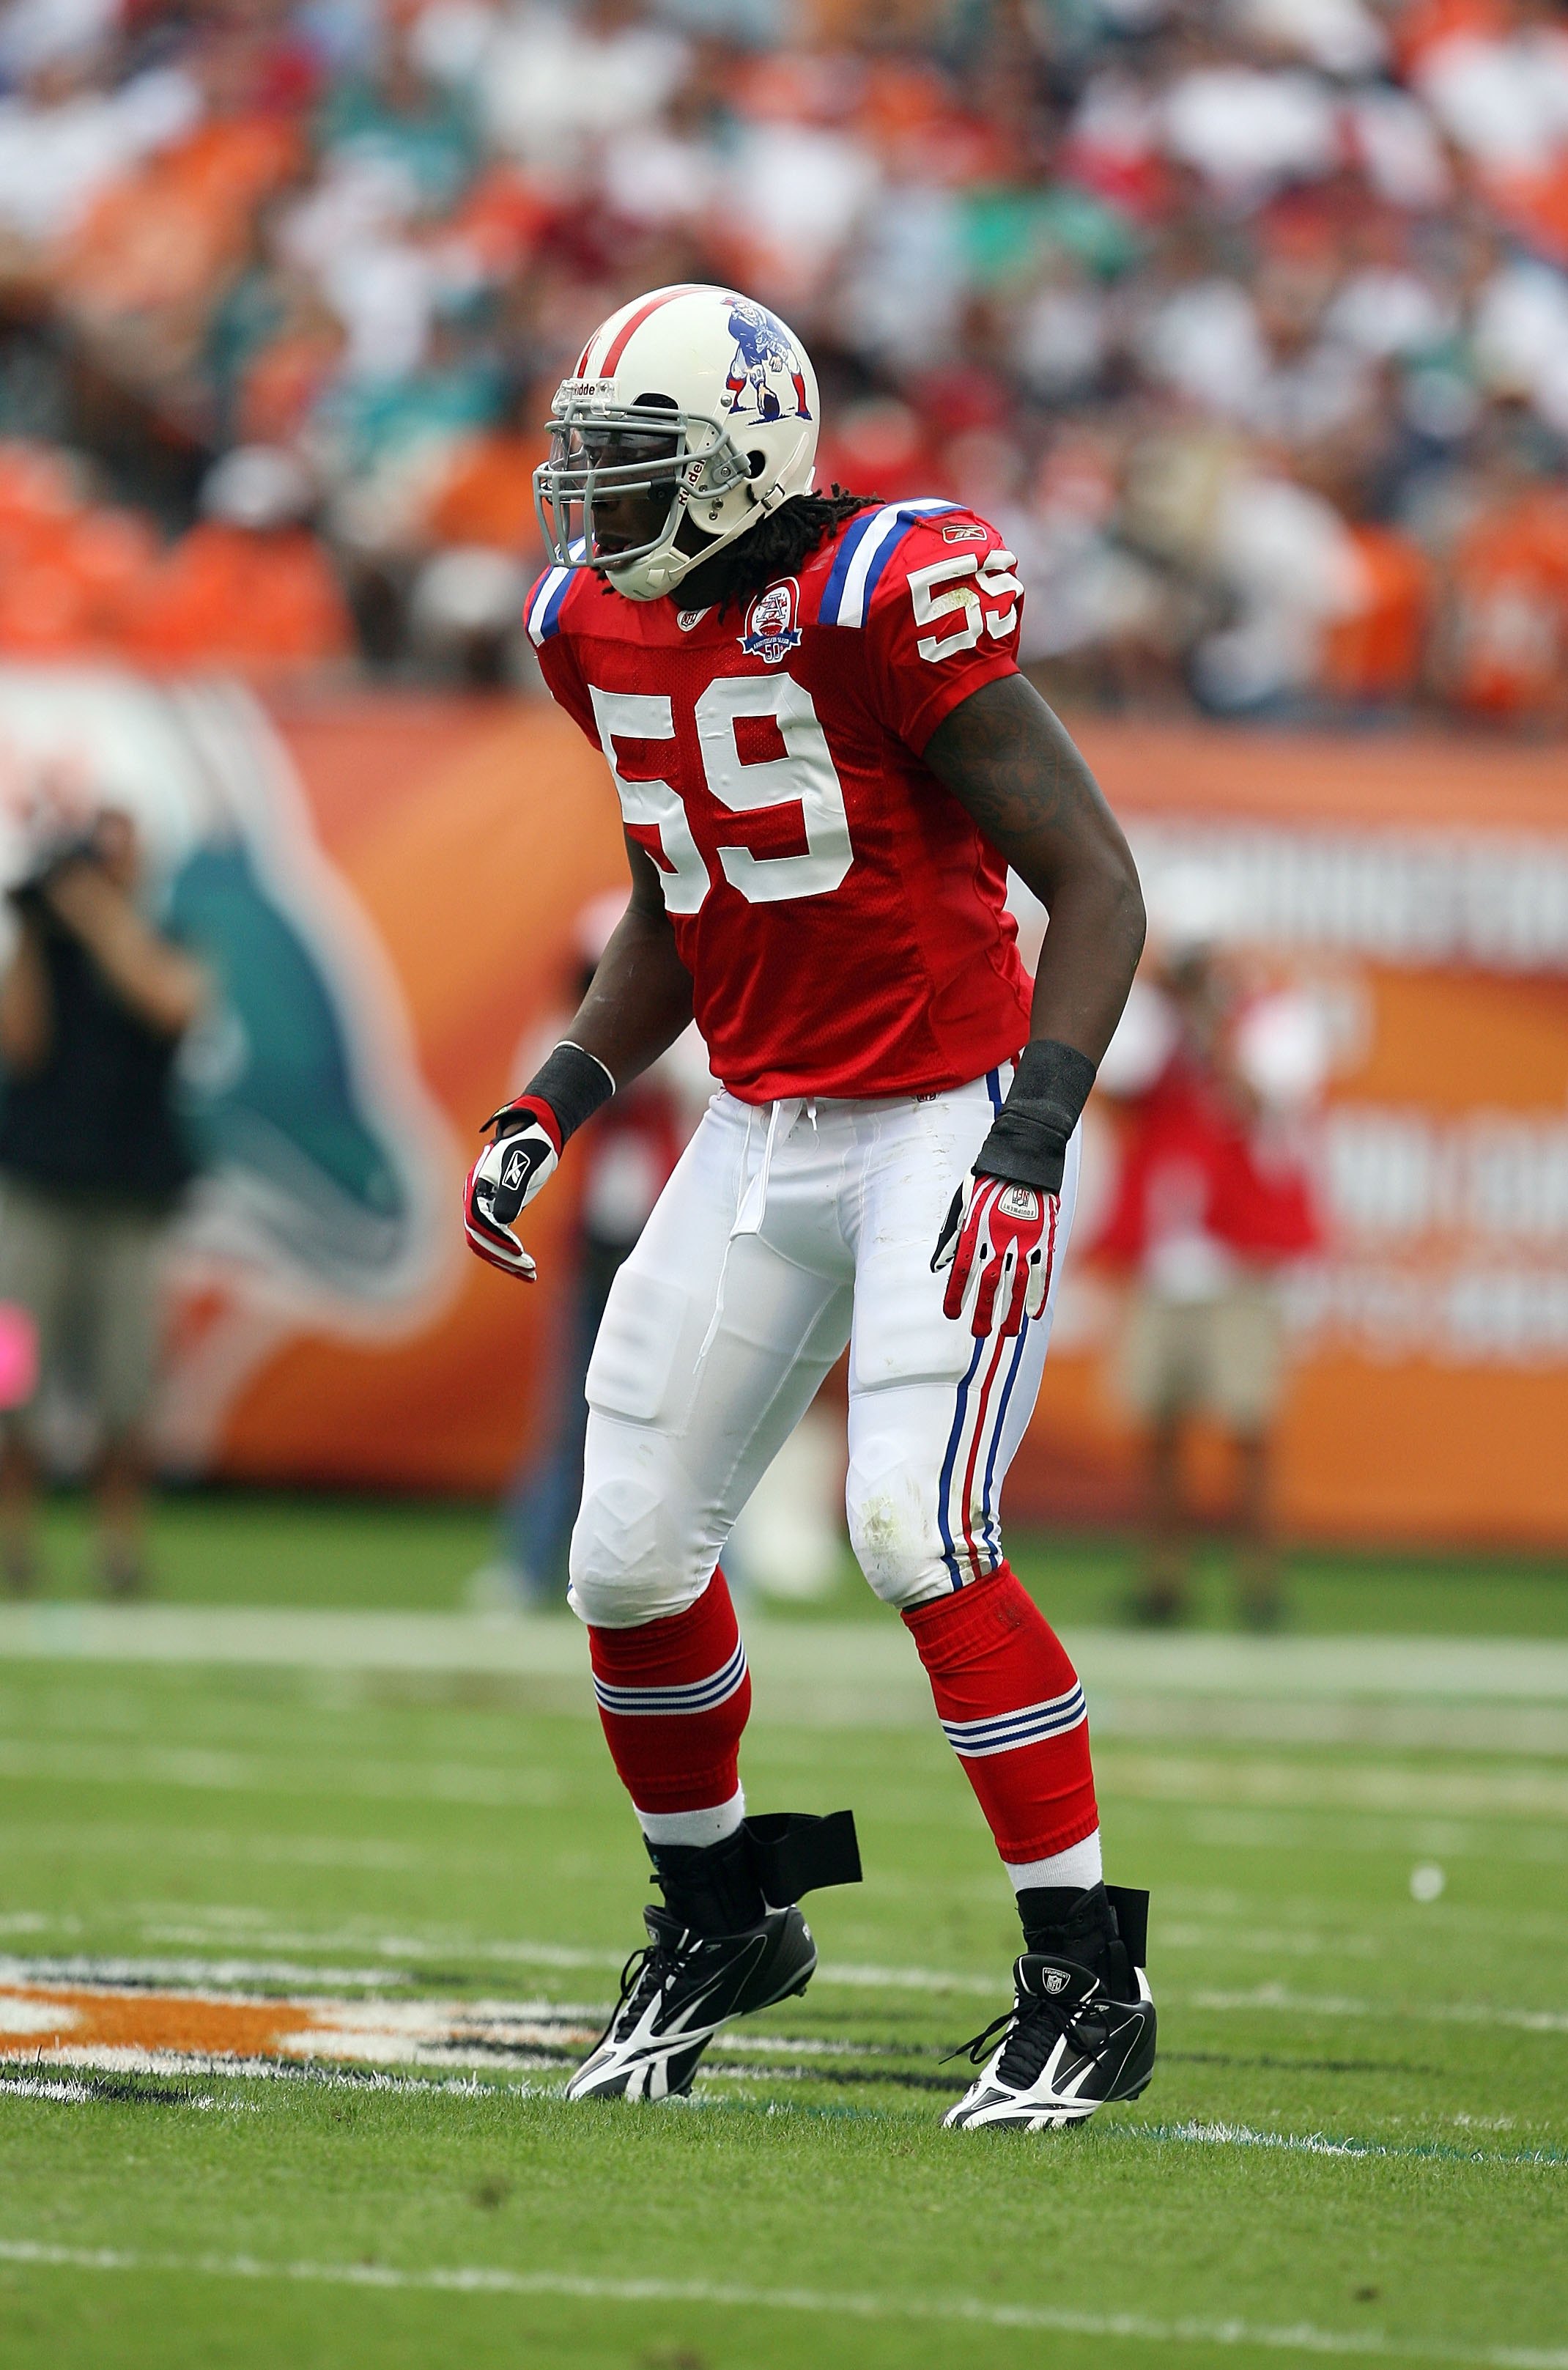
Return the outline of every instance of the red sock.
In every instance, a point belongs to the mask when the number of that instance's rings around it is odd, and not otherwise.
[[[1004,1861],[1013,1865],[1041,1859],[1086,1838],[1098,1825],[1083,1696],[1070,1657],[1038,1609],[1004,1561],[994,1573],[952,1593],[903,1613],[930,1678],[938,1716],[968,1777]]]
[[[683,1613],[631,1628],[589,1628],[594,1689],[612,1758],[637,1810],[665,1812],[711,1808],[731,1801],[738,1787],[738,1747],[750,1707],[750,1681],[732,1604],[722,1571],[717,1569],[702,1596]]]

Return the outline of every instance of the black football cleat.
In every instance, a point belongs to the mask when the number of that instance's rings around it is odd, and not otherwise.
[[[817,1965],[816,1944],[796,1902],[814,1886],[861,1881],[852,1814],[843,1812],[826,1818],[781,1813],[746,1821],[735,1834],[712,1847],[648,1847],[666,1905],[644,1909],[648,1945],[632,1956],[623,1972],[620,1998],[604,2033],[566,2088],[567,2100],[616,2099],[656,2101],[688,2094],[705,2045],[725,2024],[804,1991]]]
[[[623,1974],[621,1998],[605,2033],[567,2087],[567,2098],[657,2100],[688,2094],[705,2045],[725,2023],[804,1991],[817,1963],[816,1946],[801,1911],[794,1904],[766,1914],[754,1927],[730,1936],[700,1936],[667,1910],[648,1906],[644,1913],[650,1943],[629,1961]]]
[[[1144,1969],[1147,1894],[1097,1886],[1079,1897],[1066,1916],[1033,1921],[1031,1904],[1056,1906],[1060,1896],[1024,1893],[1020,1899],[1029,1945],[1014,1964],[1014,2007],[964,2048],[977,2063],[993,2039],[998,2042],[968,2092],[943,2118],[946,2126],[972,2130],[992,2126],[1036,2132],[1082,2122],[1105,2103],[1137,2098],[1151,2079],[1156,2050],[1156,2013]]]

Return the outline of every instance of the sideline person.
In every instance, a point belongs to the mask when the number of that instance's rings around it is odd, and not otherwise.
[[[189,955],[150,924],[137,903],[141,860],[135,824],[126,812],[106,806],[83,834],[48,851],[10,894],[17,936],[0,980],[0,1300],[28,1311],[38,1332],[39,1386],[26,1406],[6,1417],[0,1450],[0,1557],[7,1587],[21,1593],[36,1585],[35,1502],[39,1465],[37,1420],[42,1400],[62,1385],[79,1390],[97,1428],[96,1476],[101,1580],[110,1595],[133,1595],[145,1586],[143,1426],[156,1371],[160,1255],[169,1220],[193,1171],[174,1109],[173,1072],[179,1043],[205,1002],[205,975]]]
[[[1191,1609],[1192,1522],[1182,1473],[1191,1426],[1203,1418],[1219,1426],[1234,1455],[1237,1611],[1249,1628],[1274,1628],[1286,1612],[1273,1504],[1274,1439],[1288,1371],[1284,1284],[1290,1265],[1318,1248],[1322,1235],[1297,1122],[1322,1083],[1323,1050],[1312,1007],[1288,989],[1251,996],[1218,946],[1196,937],[1167,942],[1150,984],[1139,982],[1099,1075],[1100,1091],[1124,1106],[1120,1167],[1113,1202],[1093,1249],[1127,1279],[1127,1301],[1112,1379],[1117,1397],[1143,1431],[1145,1465],[1145,1539],[1132,1616],[1149,1627],[1180,1622]]]
[[[602,323],[557,395],[539,499],[554,558],[525,611],[549,690],[606,756],[621,801],[633,892],[586,999],[525,1094],[499,1111],[464,1194],[470,1247],[513,1277],[534,1272],[513,1225],[577,1129],[696,1020],[721,1086],[612,1290],[589,1373],[584,1495],[571,1547],[571,1605],[588,1626],[598,1708],[664,1893],[605,2034],[567,2087],[571,2099],[662,2099],[688,2089],[708,2039],[729,2019],[805,1989],[817,1961],[800,1895],[860,1874],[850,1814],[749,1816],[738,1768],[750,1681],[720,1559],[739,1508],[850,1345],[848,1514],[853,1548],[876,1593],[901,1613],[1015,1893],[1024,1936],[1010,2009],[971,2045],[979,2074],[948,2122],[1039,2132],[1142,2090],[1154,2063],[1154,2011],[1143,1970],[1147,1894],[1104,1883],[1082,1689],[1063,1645],[1004,1560],[999,1498],[1038,1387],[1076,1190],[1080,1114],[1138,965],[1145,917],[1131,854],[1073,743],[1016,666],[1022,587],[996,530],[959,503],[812,492],[818,399],[810,361],[784,323],[733,291],[656,290]],[[1036,981],[1024,973],[1004,899],[1010,862],[1051,913]]]

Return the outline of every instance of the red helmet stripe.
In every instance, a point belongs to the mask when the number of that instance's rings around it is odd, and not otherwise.
[[[592,341],[591,337],[589,344],[585,346],[579,356],[573,374],[579,379],[586,374],[588,360]]]
[[[623,324],[606,352],[601,357],[595,374],[601,377],[612,376],[631,338],[652,314],[678,297],[695,291],[701,283],[687,283],[659,293],[640,305]]]

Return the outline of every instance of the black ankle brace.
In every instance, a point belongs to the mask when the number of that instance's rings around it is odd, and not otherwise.
[[[1089,1888],[1061,1887],[1036,1887],[1022,1890],[1016,1897],[1026,1949],[1032,1952],[1070,1957],[1082,1963],[1093,1963],[1087,1953],[1100,1954],[1116,1936],[1116,1923],[1103,1882]]]
[[[1024,1888],[1017,1897],[1026,1951],[1071,1961],[1096,1974],[1112,1998],[1125,2000],[1137,1996],[1133,1969],[1146,1963],[1148,1893],[1119,1887],[1106,1887],[1103,1882],[1090,1888]]]
[[[759,1923],[766,1911],[792,1904],[813,1888],[861,1881],[861,1868],[852,1812],[827,1815],[774,1813],[746,1820],[734,1834],[714,1845],[703,1847],[647,1844],[649,1854],[668,1909],[696,1934],[713,1936],[738,1933]]]
[[[705,1936],[736,1934],[759,1924],[765,1911],[762,1892],[752,1861],[750,1843],[744,1824],[730,1835],[709,1847],[647,1844],[655,1876],[668,1909],[693,1932]]]

